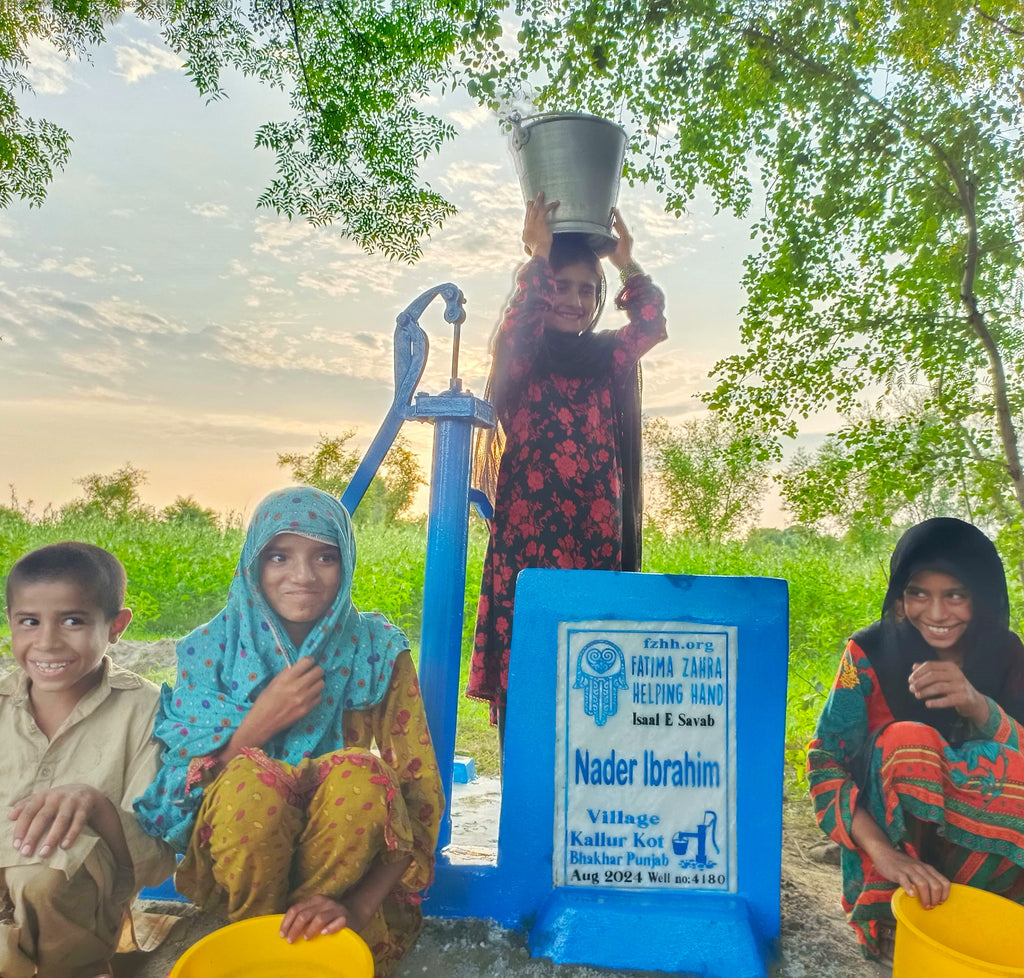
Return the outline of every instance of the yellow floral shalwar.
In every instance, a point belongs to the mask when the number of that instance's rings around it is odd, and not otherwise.
[[[317,893],[342,901],[346,892],[364,877],[375,861],[388,862],[412,855],[409,869],[361,933],[373,952],[377,978],[387,978],[416,938],[422,925],[421,891],[432,882],[435,848],[445,803],[416,675],[408,650],[398,655],[386,694],[376,706],[343,713],[343,749],[292,765],[269,757],[261,750],[247,749],[231,760],[204,790],[190,844],[175,877],[177,889],[204,909],[225,912],[231,921],[262,914],[281,913],[294,904]]]

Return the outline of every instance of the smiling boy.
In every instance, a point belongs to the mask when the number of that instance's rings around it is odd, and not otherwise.
[[[0,974],[5,978],[94,978],[110,975],[110,961],[132,898],[142,886],[160,882],[174,870],[174,854],[163,842],[141,832],[131,806],[156,774],[160,748],[151,736],[159,692],[153,684],[112,663],[105,650],[119,639],[132,618],[125,605],[125,569],[111,553],[90,544],[65,542],[43,547],[26,555],[13,565],[6,583],[7,612],[18,671],[0,683],[0,802],[9,814],[0,821]]]

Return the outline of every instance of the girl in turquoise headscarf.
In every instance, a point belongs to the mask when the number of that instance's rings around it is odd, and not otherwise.
[[[178,889],[203,909],[224,911],[231,921],[262,914],[285,913],[281,936],[290,941],[351,927],[361,933],[374,953],[377,976],[387,976],[414,940],[421,926],[420,893],[432,880],[434,851],[444,799],[407,639],[381,615],[357,612],[350,598],[356,551],[348,513],[336,498],[304,486],[275,493],[259,504],[251,521],[224,612],[177,643],[176,688],[164,686],[154,735],[165,744],[160,774],[135,806],[142,826],[185,853],[174,880]]]

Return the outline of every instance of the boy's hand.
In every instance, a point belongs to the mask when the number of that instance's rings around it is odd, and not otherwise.
[[[101,808],[112,807],[109,799],[92,786],[85,784],[70,784],[27,796],[14,804],[8,818],[16,822],[13,834],[14,847],[24,856],[48,857],[57,847],[67,849],[76,841],[84,826],[94,819]]]

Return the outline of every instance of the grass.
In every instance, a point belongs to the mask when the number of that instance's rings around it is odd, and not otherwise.
[[[11,508],[0,507],[0,577],[4,578],[17,556],[45,544],[71,539],[97,544],[118,555],[128,574],[127,604],[135,614],[125,638],[139,640],[180,637],[214,616],[223,606],[245,534],[239,528],[222,529],[207,523],[170,524],[146,519],[111,521],[93,516],[33,520]],[[359,609],[380,611],[407,633],[415,659],[418,655],[425,561],[426,522],[420,519],[358,529],[358,558],[352,598]],[[498,773],[497,735],[489,722],[488,705],[459,696],[457,749],[474,757],[479,773]],[[479,584],[487,537],[485,526],[475,517],[470,531],[460,689],[466,688]],[[169,667],[147,675],[152,681],[173,683],[175,670]],[[5,621],[0,631],[0,655],[6,654],[8,630]]]
[[[790,652],[786,746],[787,765],[794,780],[802,781],[804,749],[831,684],[844,639],[876,617],[884,593],[888,561],[896,533],[862,542],[836,539],[793,528],[783,531],[756,530],[746,541],[709,546],[681,536],[668,538],[653,528],[644,536],[646,572],[768,576],[788,580],[790,601]],[[223,605],[243,539],[242,530],[205,524],[169,524],[143,518],[109,521],[93,517],[31,519],[15,510],[0,507],[0,576],[5,577],[13,559],[30,549],[57,540],[76,539],[103,545],[122,559],[128,573],[128,603],[136,614],[127,637],[135,639],[179,637],[212,617]],[[407,633],[415,656],[419,648],[427,524],[422,520],[360,527],[358,534],[358,565],[352,593],[358,608],[382,612]],[[457,750],[473,756],[480,773],[497,773],[497,736],[489,721],[487,705],[459,696]],[[474,517],[470,526],[460,684],[465,690],[475,622],[476,603],[487,537],[485,525]],[[1021,597],[1019,581],[1010,576],[1014,623],[1020,621]],[[161,681],[172,679],[173,669],[149,677]]]

